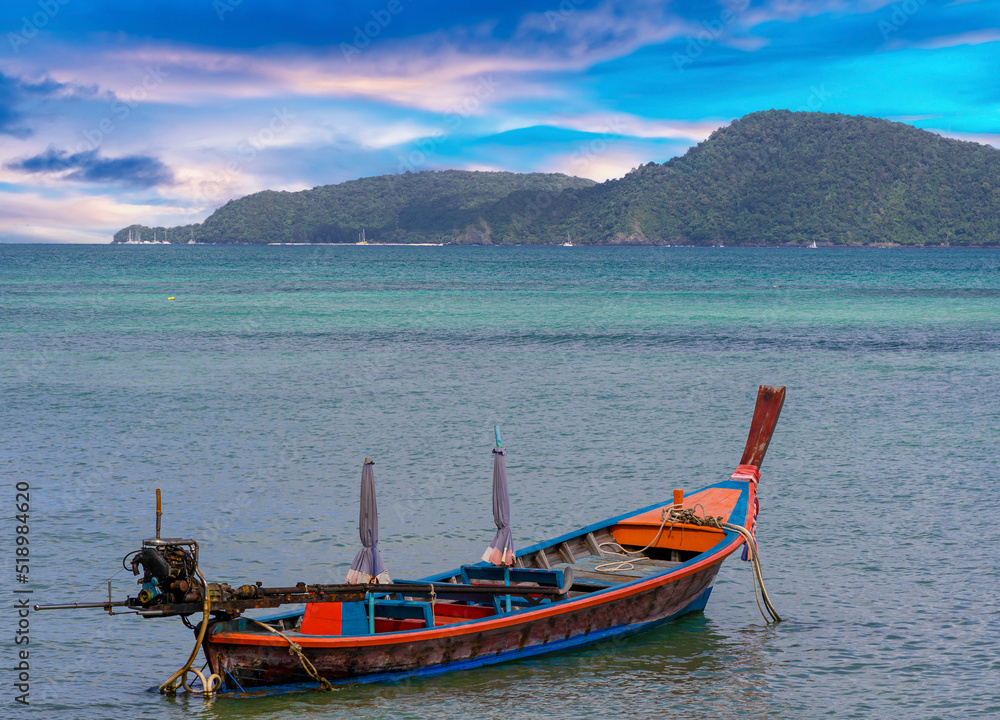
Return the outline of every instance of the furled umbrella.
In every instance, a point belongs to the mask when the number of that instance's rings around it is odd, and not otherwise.
[[[378,519],[376,497],[374,484],[373,461],[366,457],[362,472],[360,502],[359,528],[362,547],[355,556],[345,581],[352,584],[387,583],[391,581],[377,547],[378,539]]]
[[[493,481],[492,487],[493,493],[493,508],[494,520],[498,530],[493,540],[482,556],[483,560],[499,566],[510,566],[514,564],[514,549],[510,524],[510,502],[508,488],[505,457],[507,452],[502,446],[499,430],[499,426],[495,426],[496,443],[497,447],[493,451],[494,458]]]

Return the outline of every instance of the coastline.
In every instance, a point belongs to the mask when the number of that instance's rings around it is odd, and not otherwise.
[[[969,244],[965,245],[943,244],[863,243],[818,243],[816,248],[803,244],[735,244],[719,245],[697,244],[627,243],[575,244],[574,248],[718,248],[772,248],[826,249],[843,248],[908,249],[1000,249],[1000,244]],[[497,248],[528,247],[541,248],[546,247],[561,248],[566,246],[554,243],[456,243],[452,242],[436,243],[419,242],[413,243],[371,242],[363,243],[238,243],[207,243],[201,242],[167,243],[163,242],[121,243],[112,241],[106,245],[123,246],[204,246],[223,247],[227,246],[244,247],[258,246],[263,247],[463,247],[493,247]],[[53,242],[44,244],[65,244]]]

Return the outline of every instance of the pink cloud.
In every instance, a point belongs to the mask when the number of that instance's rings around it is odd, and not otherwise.
[[[703,28],[670,13],[662,3],[644,0],[623,4],[608,1],[588,10],[571,3],[555,4],[552,12],[525,15],[512,40],[491,38],[491,28],[458,28],[400,40],[385,39],[366,48],[334,47],[308,51],[252,50],[220,50],[155,41],[115,45],[105,49],[50,45],[33,60],[61,82],[78,83],[81,78],[122,99],[149,99],[159,102],[196,105],[224,98],[245,99],[295,96],[342,98],[365,97],[443,114],[464,107],[467,114],[478,114],[499,98],[551,97],[551,86],[534,75],[583,70],[606,61],[631,54],[639,48],[697,32]],[[19,61],[24,72],[33,71],[27,52]]]
[[[157,43],[137,48],[120,48],[102,53],[67,47],[37,60],[57,82],[77,85],[83,77],[126,105],[151,102],[198,106],[224,98],[246,100],[294,96],[338,98],[367,98],[433,112],[460,112],[464,115],[481,114],[487,105],[501,97],[550,97],[545,83],[529,77],[533,74],[581,69],[608,56],[600,53],[590,57],[564,57],[541,51],[526,56],[508,55],[498,50],[470,51],[441,44],[429,49],[418,42],[409,46],[395,45],[348,62],[338,50],[268,55],[235,51],[227,52]],[[24,74],[37,72],[22,60],[20,69]]]
[[[748,28],[770,22],[795,23],[805,17],[813,17],[825,14],[832,14],[836,15],[870,13],[899,1],[897,0],[864,0],[848,2],[847,0],[772,0],[758,7],[748,7],[748,0],[735,0],[728,5],[738,14],[738,21],[741,26]]]
[[[132,223],[175,225],[199,221],[192,219],[192,211],[186,208],[158,205],[139,205],[120,202],[107,196],[91,196],[69,193],[56,197],[31,192],[18,194],[15,198],[0,199],[0,234],[33,239],[40,242],[110,243],[114,232]]]
[[[639,149],[628,149],[608,147],[602,151],[589,153],[576,152],[551,158],[544,163],[544,167],[539,167],[537,171],[552,172],[559,172],[569,175],[587,178],[600,182],[623,177],[632,169],[648,162],[649,158]]]

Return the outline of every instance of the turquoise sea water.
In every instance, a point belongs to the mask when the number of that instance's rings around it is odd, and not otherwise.
[[[1000,439],[1000,252],[841,249],[249,247],[69,247],[0,245],[0,466],[2,470],[3,716],[57,718],[435,718],[951,718],[1000,716],[1000,509],[995,468]],[[357,547],[357,486],[364,455],[375,458],[383,556],[395,576],[412,577],[477,559],[493,534],[490,499],[492,424],[501,424],[508,455],[515,539],[521,546],[727,477],[739,459],[758,383],[787,384],[787,403],[763,470],[759,535],[767,589],[786,622],[767,627],[755,608],[748,565],[730,559],[723,568],[706,611],[632,640],[435,678],[254,700],[167,698],[148,692],[184,661],[193,637],[177,620],[148,621],[87,611],[31,615],[31,709],[14,705],[14,586],[41,602],[101,599],[122,557],[153,532],[154,487],[164,489],[164,535],[196,537],[209,578],[233,582],[340,581]],[[15,483],[31,483],[29,583],[15,582]],[[116,598],[136,591],[130,573],[113,580]]]

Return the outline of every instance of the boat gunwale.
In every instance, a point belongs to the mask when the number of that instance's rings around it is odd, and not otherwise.
[[[722,539],[711,548],[680,564],[649,576],[620,583],[556,603],[520,609],[507,613],[429,628],[422,628],[369,635],[308,635],[292,631],[291,635],[299,645],[313,649],[332,649],[410,643],[500,629],[577,611],[634,594],[690,576],[714,564],[721,563],[744,542],[741,534],[727,529]],[[665,501],[611,518],[530,546],[517,552],[516,556],[521,557],[578,536],[613,525],[634,516],[673,504]],[[280,647],[288,646],[285,639],[261,632],[227,631],[212,633],[211,628],[204,643],[215,645],[254,645]],[[745,516],[744,527],[752,520],[752,501],[755,494],[756,482],[745,477],[734,477],[703,488],[697,492],[713,488],[738,489],[741,495],[729,515],[729,522],[735,517]],[[452,577],[460,573],[458,569],[422,578],[421,582],[437,582],[436,578]],[[289,613],[282,617],[293,617],[298,613]],[[260,617],[256,621],[266,621],[269,617]]]

